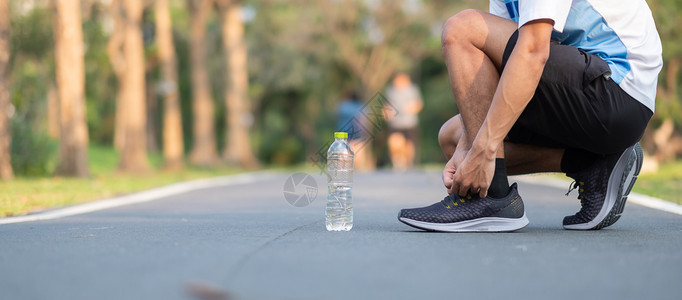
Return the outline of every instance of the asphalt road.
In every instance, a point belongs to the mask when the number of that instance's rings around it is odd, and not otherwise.
[[[579,207],[576,192],[566,198],[564,190],[527,183],[519,184],[531,224],[516,233],[452,234],[420,232],[397,221],[396,216],[400,208],[422,206],[441,200],[445,193],[438,172],[414,172],[400,174],[385,172],[356,175],[354,191],[355,226],[351,232],[327,232],[324,226],[325,182],[323,177],[313,174],[320,189],[315,201],[307,207],[294,207],[285,200],[282,189],[289,174],[282,174],[254,183],[206,189],[172,196],[154,201],[53,220],[0,225],[0,299],[192,299],[222,295],[229,299],[500,299],[682,299],[682,216],[629,204],[619,222],[602,231],[580,232],[563,230],[560,223],[564,215],[573,214]]]

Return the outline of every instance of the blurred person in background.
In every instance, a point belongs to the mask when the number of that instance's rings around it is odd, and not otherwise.
[[[416,145],[418,141],[418,113],[423,109],[423,103],[421,95],[417,86],[412,83],[410,77],[404,73],[398,73],[394,78],[391,85],[386,89],[386,97],[392,108],[385,107],[384,111],[384,115],[388,123],[389,134],[387,140],[390,157],[394,170],[403,171],[412,167],[415,161]],[[388,109],[394,109],[396,112],[389,112]]]
[[[366,123],[366,118],[361,114],[364,104],[356,91],[348,91],[340,102],[338,103],[336,111],[337,119],[337,131],[348,132],[348,140],[350,145],[354,152],[354,166],[355,170],[372,170],[374,167],[374,161],[367,151],[363,151],[368,137],[367,134],[368,127]]]

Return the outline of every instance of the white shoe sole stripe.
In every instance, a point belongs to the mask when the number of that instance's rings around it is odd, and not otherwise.
[[[523,229],[529,222],[525,213],[522,217],[517,219],[509,218],[491,217],[487,217],[453,223],[432,223],[413,220],[408,218],[400,217],[399,220],[404,223],[414,227],[426,230],[430,230],[444,232],[508,232]]]
[[[609,177],[605,199],[605,202],[597,216],[587,223],[564,225],[565,229],[589,230],[598,226],[609,214],[618,200],[623,197],[626,191],[625,188],[630,186],[635,175],[636,170],[635,161],[630,165],[630,161],[637,158],[636,156],[633,145],[624,151],[622,155],[620,156]],[[627,174],[625,175],[623,173],[629,165],[631,167]],[[624,182],[623,180],[623,176],[628,176],[626,177]],[[625,189],[621,189],[621,183],[624,188]]]

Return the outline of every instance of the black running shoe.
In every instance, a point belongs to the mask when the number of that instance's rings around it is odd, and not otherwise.
[[[594,163],[591,167],[581,172],[566,175],[576,180],[569,192],[578,187],[579,191],[579,198],[581,202],[581,210],[574,215],[565,217],[563,223],[564,229],[581,230],[598,230],[614,224],[621,216],[628,196],[634,184],[641,169],[643,156],[640,144],[635,144],[620,154],[611,155]]]
[[[442,201],[426,207],[410,209],[402,209],[399,214],[398,219],[407,225],[417,228],[431,231],[454,232],[505,232],[518,230],[526,226],[529,222],[525,214],[523,201],[517,190],[517,185],[515,182],[510,188],[508,195],[500,199],[488,197],[482,198],[469,195],[462,197],[456,194],[451,194],[445,197]]]

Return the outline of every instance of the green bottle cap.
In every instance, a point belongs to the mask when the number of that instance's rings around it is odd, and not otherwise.
[[[335,132],[334,135],[335,138],[340,138],[347,139],[348,137],[348,133],[346,132]]]

